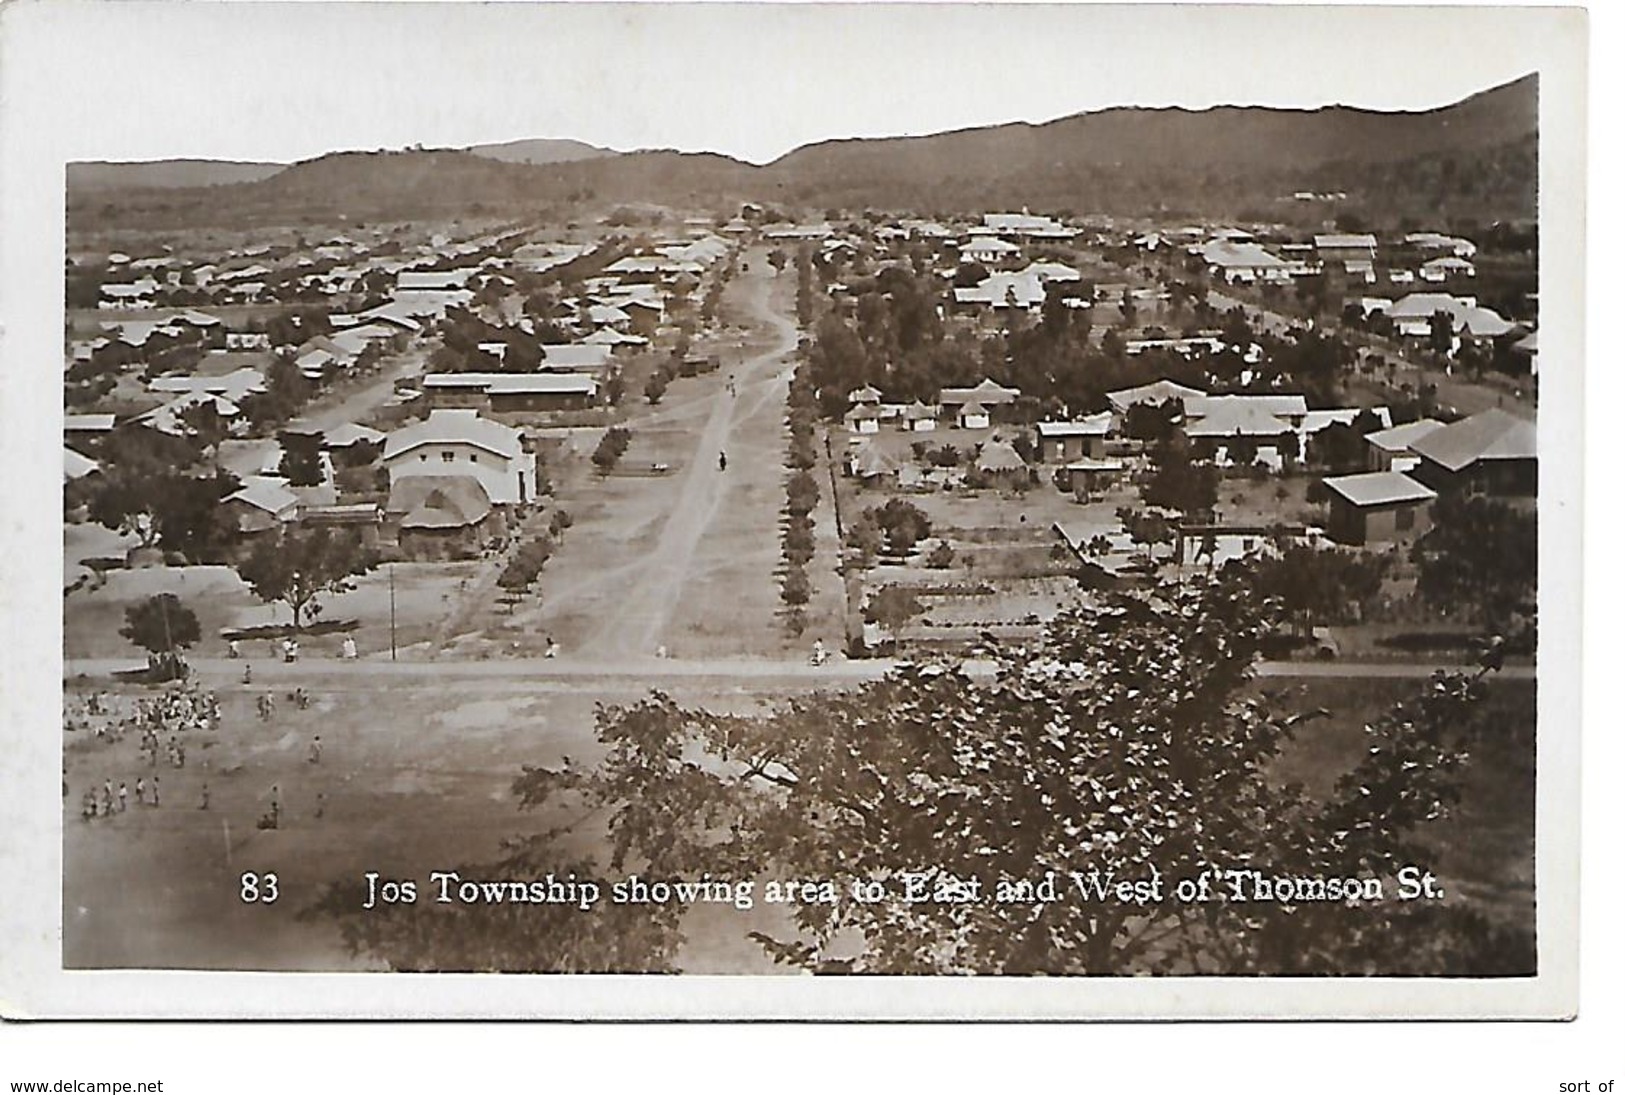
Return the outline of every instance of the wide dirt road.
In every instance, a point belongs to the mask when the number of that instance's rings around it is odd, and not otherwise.
[[[598,626],[576,653],[587,659],[615,660],[649,654],[663,646],[678,647],[671,629],[678,603],[696,579],[696,559],[706,542],[745,535],[758,542],[777,540],[776,516],[780,498],[764,493],[757,504],[742,507],[727,505],[745,473],[758,477],[765,471],[762,465],[740,466],[743,453],[750,450],[739,439],[747,427],[758,437],[766,429],[778,437],[791,368],[788,358],[799,336],[793,320],[774,308],[771,291],[774,274],[761,254],[746,255],[729,295],[748,312],[752,324],[771,337],[767,347],[727,370],[733,375],[735,395],[719,386],[706,415],[695,422],[692,445],[677,481],[670,484],[670,503],[653,545],[603,612]],[[719,456],[733,453],[729,470],[720,468]],[[761,582],[771,582],[771,571],[760,575]],[[777,457],[766,469],[777,469]]]

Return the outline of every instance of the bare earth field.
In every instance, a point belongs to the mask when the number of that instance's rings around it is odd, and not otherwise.
[[[250,688],[215,674],[224,714],[219,732],[190,734],[185,768],[139,762],[134,734],[115,744],[80,732],[67,735],[64,825],[64,964],[71,968],[355,969],[332,924],[296,917],[332,881],[356,885],[366,871],[427,881],[428,872],[495,859],[502,839],[557,823],[558,817],[520,813],[508,791],[522,764],[557,765],[565,755],[591,761],[599,752],[593,736],[594,705],[635,701],[645,690],[625,681],[496,679],[465,681],[323,677],[318,663],[287,667],[264,662]],[[743,935],[765,921],[713,906],[696,913],[690,928],[693,970],[709,972],[770,972],[772,966]],[[741,713],[757,708],[766,694],[806,687],[804,680],[767,678],[750,682],[699,676],[668,686],[679,702]],[[87,822],[79,816],[79,796],[106,778],[131,788],[129,811]],[[243,871],[276,872],[283,896],[275,906],[243,904],[238,881]],[[136,805],[134,779],[158,775],[163,792],[160,807]],[[255,821],[269,811],[273,786],[277,786],[283,818],[277,830],[257,830]],[[267,692],[278,698],[275,715],[267,721],[255,715],[254,700]],[[301,711],[287,698],[296,680],[314,697],[310,708]],[[311,739],[321,735],[321,762],[308,761]],[[89,689],[92,682],[69,680],[69,695]],[[209,807],[201,809],[203,783],[209,784]]]
[[[723,319],[749,321],[749,332],[716,351],[722,364],[715,374],[675,379],[659,406],[641,409],[626,421],[632,443],[614,471],[600,476],[587,460],[598,434],[573,432],[555,503],[574,518],[559,550],[542,574],[540,599],[519,606],[507,626],[517,632],[552,635],[565,651],[603,660],[651,654],[663,646],[671,657],[759,656],[780,651],[785,643],[777,616],[778,515],[783,505],[784,409],[796,331],[783,312],[792,307],[789,278],[777,281],[760,258],[731,282],[724,298]],[[731,376],[736,394],[726,390]]]
[[[646,690],[632,666],[621,677],[598,677],[590,667],[537,678],[508,670],[432,677],[313,661],[292,667],[260,662],[254,687],[244,687],[227,675],[235,663],[213,663],[202,671],[223,700],[222,729],[191,734],[185,768],[148,768],[137,761],[135,739],[102,743],[81,732],[67,735],[64,825],[64,964],[71,968],[119,967],[344,970],[359,967],[343,950],[333,924],[296,917],[332,881],[356,885],[365,871],[426,881],[428,873],[493,859],[503,838],[543,829],[559,817],[519,813],[509,789],[522,764],[557,765],[565,756],[590,761],[600,754],[593,733],[594,704],[632,702]],[[1430,840],[1438,855],[1431,866],[1458,900],[1471,900],[1496,922],[1533,931],[1533,684],[1523,680],[1496,683],[1489,703],[1502,736],[1492,736],[1471,771],[1463,804]],[[1334,716],[1310,724],[1277,773],[1323,795],[1362,752],[1364,723],[1420,685],[1414,680],[1326,678],[1292,684],[1294,704],[1329,707]],[[770,925],[763,907],[746,914],[724,906],[700,906],[690,917],[681,965],[692,973],[778,972],[745,934]],[[695,672],[659,682],[678,702],[724,712],[748,713],[777,695],[835,683],[805,669],[747,676]],[[158,774],[163,802],[92,821],[80,819],[77,801],[85,788]],[[243,904],[237,894],[242,871],[277,872],[283,897],[275,906]],[[283,824],[274,832],[254,827],[269,808],[273,785],[279,789]],[[272,719],[256,717],[253,700],[268,691],[279,699]],[[297,682],[314,697],[309,710],[298,710],[286,697]],[[590,852],[597,841],[589,828],[567,851]],[[309,742],[319,733],[324,746],[319,764],[308,761]],[[69,680],[69,695],[91,688],[94,682]],[[200,809],[203,783],[211,789],[208,809]]]

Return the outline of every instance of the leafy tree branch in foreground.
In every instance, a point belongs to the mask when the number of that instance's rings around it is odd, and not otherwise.
[[[521,806],[560,823],[514,841],[485,877],[533,877],[571,859],[559,844],[590,822],[606,850],[597,877],[833,880],[840,899],[791,905],[780,930],[751,933],[775,960],[815,972],[918,974],[1471,974],[1525,962],[1519,943],[1493,931],[1470,910],[1445,902],[1106,901],[1082,899],[1070,881],[1072,871],[1124,880],[1193,878],[1213,869],[1257,869],[1270,876],[1392,879],[1404,865],[1429,862],[1425,835],[1457,802],[1487,674],[1436,674],[1413,699],[1368,724],[1364,757],[1319,797],[1277,776],[1281,755],[1325,711],[1296,709],[1252,680],[1261,641],[1279,625],[1280,606],[1234,575],[1106,596],[1058,616],[1037,652],[997,652],[995,675],[973,677],[954,664],[904,665],[879,682],[785,699],[765,716],[729,716],[684,708],[658,692],[633,705],[598,709],[598,736],[608,753],[595,766],[527,767],[513,786]],[[669,906],[603,907],[557,938],[530,921],[479,959],[492,969],[669,968],[683,939]],[[412,912],[396,923],[334,907],[356,951],[392,963],[466,966],[472,944],[449,933],[454,919]],[[1039,877],[1057,871],[1063,892],[1053,900],[994,901],[996,882]],[[980,901],[907,901],[909,874],[928,891],[980,879]],[[868,886],[876,900],[854,900],[853,885]]]

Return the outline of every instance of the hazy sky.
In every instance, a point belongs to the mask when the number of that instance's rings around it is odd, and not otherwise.
[[[1516,9],[1278,8],[988,4],[912,5],[557,4],[78,3],[69,0],[10,9],[7,16],[49,20],[54,31],[15,62],[64,88],[53,122],[66,159],[143,159],[179,156],[293,161],[341,148],[463,145],[528,137],[568,137],[617,148],[656,147],[718,151],[761,163],[804,143],[834,137],[920,133],[1016,120],[1041,121],[1088,109],[1122,104],[1205,106],[1221,103],[1418,109],[1442,105],[1532,70],[1529,45],[1551,13]]]

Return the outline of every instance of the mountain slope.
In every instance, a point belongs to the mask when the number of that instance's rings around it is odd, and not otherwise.
[[[1040,125],[1020,123],[919,137],[833,141],[800,148],[767,167],[783,188],[836,205],[859,204],[889,191],[917,206],[923,199],[954,207],[973,202],[1116,206],[1132,200],[1204,205],[1217,200],[1264,200],[1324,178],[1324,168],[1336,164],[1344,178],[1335,188],[1353,192],[1367,175],[1385,175],[1376,168],[1424,157],[1458,157],[1469,170],[1475,157],[1499,155],[1537,132],[1538,86],[1534,75],[1436,110],[1412,113],[1368,111],[1345,107],[1298,110],[1225,106],[1199,111],[1176,108],[1118,108],[1071,116]],[[1528,195],[1528,214],[1533,215],[1532,186]]]
[[[876,208],[969,212],[999,207],[1125,213],[1179,210],[1223,216],[1281,208],[1273,203],[1299,190],[1346,192],[1348,207],[1381,220],[1405,215],[1532,219],[1538,148],[1538,85],[1533,75],[1440,109],[1418,112],[1380,112],[1339,106],[1310,110],[1224,106],[1200,111],[1177,108],[1114,108],[1035,125],[1019,123],[918,137],[838,140],[803,147],[762,168],[715,154],[645,151],[548,162],[505,162],[492,148],[515,159],[592,149],[577,142],[518,142],[476,150],[330,154],[239,185],[175,192],[127,191],[110,207],[102,190],[70,171],[70,209],[92,205],[119,219],[273,218],[285,212],[407,217],[592,203],[644,201],[723,212],[741,198],[815,210]]]

